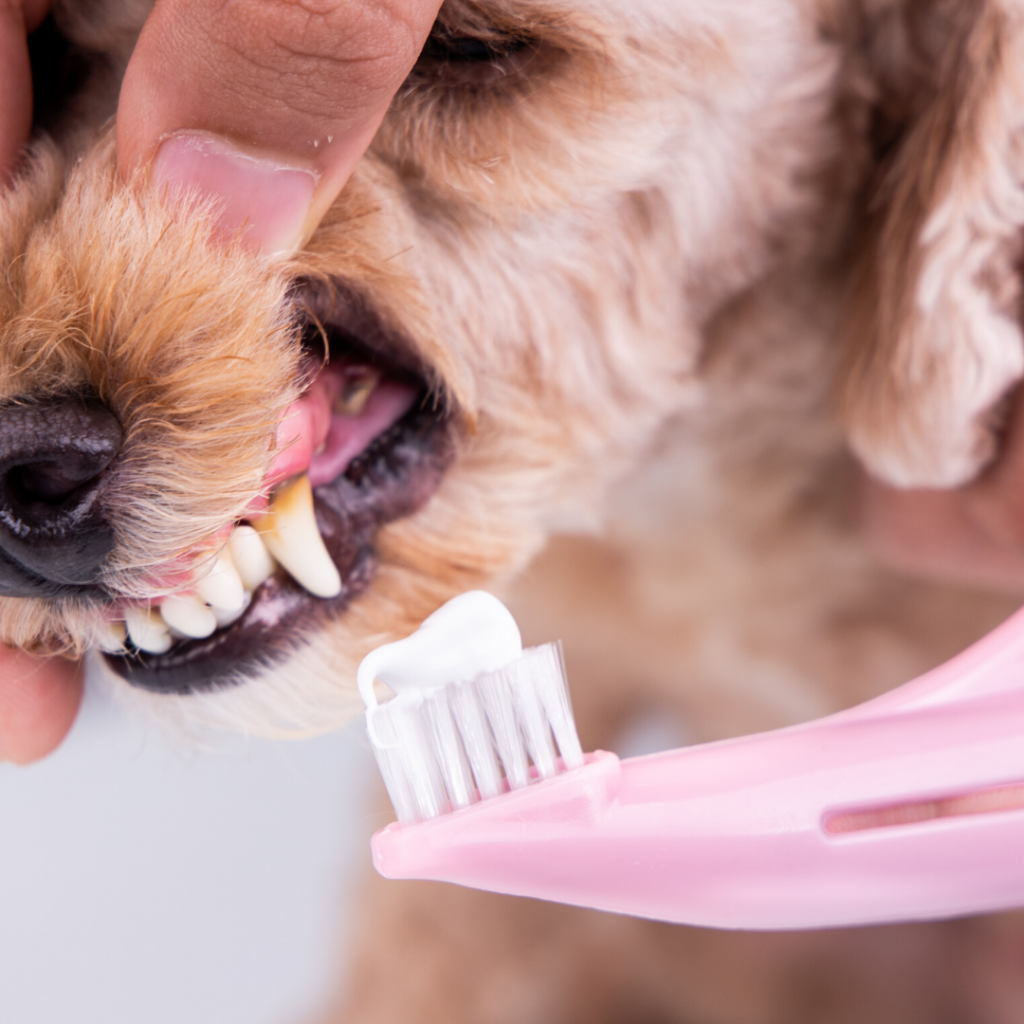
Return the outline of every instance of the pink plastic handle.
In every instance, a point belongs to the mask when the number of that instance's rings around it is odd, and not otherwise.
[[[865,705],[801,726],[619,762],[614,754],[598,752],[581,769],[413,826],[390,825],[372,838],[374,864],[385,877],[431,879],[675,922],[730,928],[789,929],[945,917],[1024,905],[1024,612],[1020,612],[972,648],[932,672]]]

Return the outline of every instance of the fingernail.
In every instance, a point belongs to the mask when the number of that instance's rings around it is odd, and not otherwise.
[[[317,180],[313,171],[248,153],[221,137],[199,132],[183,132],[166,139],[161,145],[152,167],[152,179],[155,185],[170,192],[192,190],[202,198],[216,200],[219,212],[218,226],[222,236],[229,239],[239,237],[250,247],[270,253],[291,250],[301,245]]]

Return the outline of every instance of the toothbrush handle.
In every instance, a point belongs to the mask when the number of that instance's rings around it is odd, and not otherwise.
[[[613,754],[598,752],[583,768],[418,825],[386,828],[373,838],[374,865],[388,878],[426,878],[675,922],[730,928],[789,929],[943,917],[1024,905],[1024,666],[1019,624],[977,658],[941,679],[925,678],[867,705],[805,725],[621,762]]]

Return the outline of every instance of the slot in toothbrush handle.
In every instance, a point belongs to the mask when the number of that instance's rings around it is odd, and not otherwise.
[[[773,929],[804,928],[935,918],[1024,905],[1024,620],[1020,613],[981,643],[925,677],[865,705],[806,725],[619,762],[613,754],[598,752],[580,769],[415,826],[388,826],[373,839],[374,864],[386,877],[427,878],[669,921],[728,928]]]

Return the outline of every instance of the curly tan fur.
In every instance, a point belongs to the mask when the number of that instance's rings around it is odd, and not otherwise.
[[[969,480],[994,456],[999,421],[997,403],[1024,373],[1019,313],[1020,240],[1024,219],[1024,12],[1016,4],[973,2],[915,5],[896,16],[903,22],[900,76],[914,84],[903,102],[899,135],[873,176],[871,203],[873,218],[850,302],[850,363],[844,384],[851,445],[875,473],[899,486],[954,486]]]

